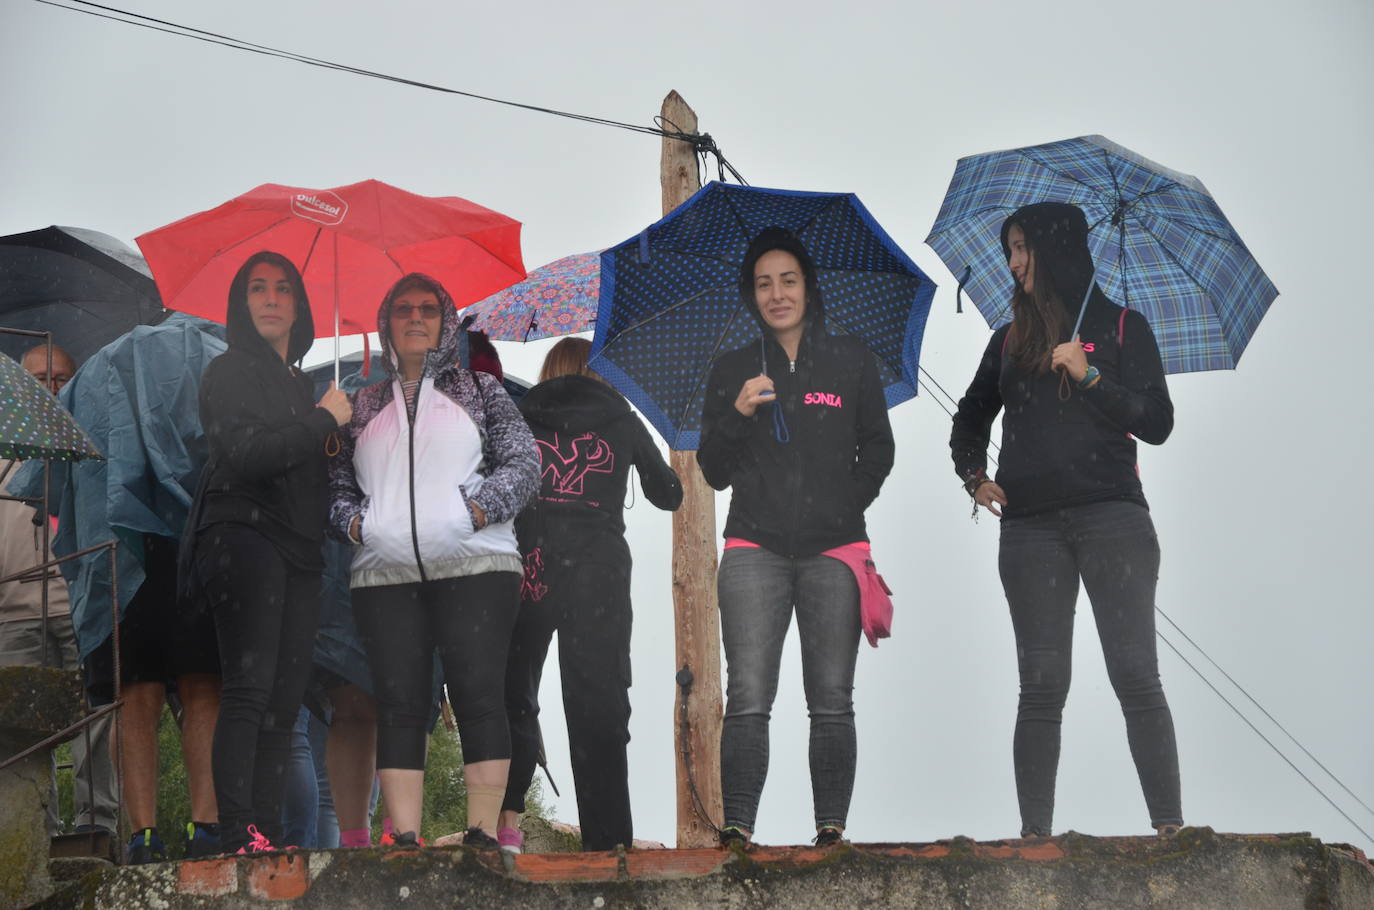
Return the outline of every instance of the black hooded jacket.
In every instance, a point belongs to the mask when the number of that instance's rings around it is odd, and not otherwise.
[[[1003,439],[996,479],[1008,498],[1003,517],[1016,518],[1054,509],[1112,500],[1146,503],[1137,470],[1136,437],[1150,444],[1164,443],[1173,427],[1173,410],[1156,341],[1146,319],[1140,313],[1115,305],[1094,285],[1079,333],[1090,365],[1098,368],[1102,378],[1088,390],[1079,389],[1070,378],[1071,395],[1060,401],[1060,372],[1028,373],[1012,362],[1007,351],[1008,324],[993,333],[974,377],[954,416],[950,445],[957,474],[966,481],[985,472],[991,425],[1003,408]],[[1075,206],[1059,203],[1040,203],[1017,210],[1002,227],[1003,249],[1008,251],[1006,233],[1012,223],[1021,225],[1037,263],[1048,260],[1056,295],[1068,313],[1061,342],[1067,342],[1093,273],[1085,215]]]
[[[590,377],[575,374],[556,377],[534,386],[518,404],[534,436],[540,456],[541,477],[538,498],[515,521],[521,552],[528,555],[537,548],[551,549],[563,557],[580,557],[629,567],[629,550],[624,538],[623,506],[631,465],[638,469],[642,489],[652,505],[672,512],[682,503],[682,489],[676,473],[665,461],[645,427],[618,392]]]
[[[338,427],[332,414],[315,404],[311,379],[295,368],[286,364],[255,329],[245,300],[230,301],[227,321],[229,349],[206,367],[200,390],[200,416],[209,445],[210,459],[199,505],[198,531],[219,522],[250,525],[275,545],[288,562],[307,571],[323,569],[322,542],[328,508],[326,437]],[[300,305],[288,341],[288,362],[298,364],[314,340],[313,322],[307,305]]]
[[[895,446],[875,355],[856,337],[826,333],[823,303],[817,293],[809,300],[805,325],[796,360],[793,364],[751,304],[745,304],[762,327],[762,339],[720,356],[713,365],[706,388],[698,462],[708,483],[716,490],[733,489],[724,536],[741,538],[788,557],[811,556],[845,544],[867,540],[864,512],[875,499],[894,462]],[[752,417],[744,417],[734,406],[742,384],[762,371],[773,378],[776,400],[760,405]],[[787,432],[783,436],[772,412],[781,407]]]

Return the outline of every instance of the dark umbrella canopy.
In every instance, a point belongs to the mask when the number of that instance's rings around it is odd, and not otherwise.
[[[141,256],[114,238],[96,231],[72,227],[54,226],[0,238],[0,326],[53,333],[54,343],[68,352],[80,364],[101,347],[140,324],[151,324],[161,320],[162,308],[154,282]],[[16,358],[36,342],[30,338],[0,336],[0,350]]]
[[[0,459],[50,459],[73,461],[88,458],[104,458],[73,417],[43,385],[12,358],[0,353]]]
[[[878,224],[854,194],[805,192],[747,187],[712,182],[647,230],[603,253],[592,367],[604,376],[641,411],[675,450],[697,447],[707,375],[714,357],[759,338],[760,326],[739,295],[739,270],[750,241],[765,227],[780,226],[799,236],[813,259],[824,300],[826,331],[857,336],[876,354],[889,408],[915,395],[921,341],[935,286]]]

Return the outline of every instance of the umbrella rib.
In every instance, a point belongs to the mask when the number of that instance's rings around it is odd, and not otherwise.
[[[1035,159],[1026,154],[1024,150],[1018,150],[1019,154],[1028,161],[1037,166],[1043,168],[1058,177],[1076,184],[1097,196],[1103,196],[1104,192],[1079,178],[1064,172],[1046,162]]]
[[[279,219],[242,238],[239,239],[225,247],[218,249],[210,259],[212,260],[242,245],[271,230],[286,221],[288,219]]]
[[[708,293],[717,289],[718,285],[702,289],[691,296],[678,301],[669,306],[657,311],[630,325],[616,332],[615,338],[607,340],[603,345],[603,350],[612,346],[624,335],[642,327],[669,312],[692,303]]]
[[[693,385],[690,395],[686,398],[683,410],[679,417],[677,424],[679,435],[688,416],[689,411],[705,381],[705,376],[709,374],[709,366],[707,372],[697,371],[697,378]],[[743,304],[739,304],[733,311],[722,332],[717,335],[717,340],[710,353],[707,363],[713,363],[717,356],[724,341],[729,335],[740,313],[743,309]]]
[[[312,238],[310,247],[300,268],[300,271],[303,276],[307,270],[312,259],[319,238],[322,232],[322,228],[316,228],[315,234]]]

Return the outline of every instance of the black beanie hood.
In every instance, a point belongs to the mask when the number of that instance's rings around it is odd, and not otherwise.
[[[295,289],[295,316],[288,340],[286,364],[299,364],[315,341],[313,318],[300,273],[289,260],[279,254],[264,250],[250,257],[231,282],[226,313],[226,339],[229,346],[260,357],[278,359],[276,351],[257,331],[247,305],[247,290],[249,274],[255,265],[265,263],[282,268]]]
[[[1001,243],[1005,258],[1010,259],[1008,232],[1013,223],[1022,227],[1028,248],[1034,253],[1036,264],[1046,264],[1061,304],[1072,317],[1076,318],[1094,274],[1094,265],[1087,241],[1088,225],[1084,212],[1076,205],[1058,202],[1041,202],[1022,207],[1005,220],[1001,229]]]

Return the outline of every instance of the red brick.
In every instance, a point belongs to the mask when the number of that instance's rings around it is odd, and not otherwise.
[[[237,861],[233,859],[220,859],[216,860],[189,861],[178,864],[178,893],[206,896],[220,896],[236,892],[238,887],[237,874]]]
[[[301,854],[255,858],[251,862],[248,875],[248,890],[253,897],[269,900],[288,900],[303,896],[309,887],[306,858]]]
[[[562,854],[522,854],[514,857],[515,874],[529,881],[615,881],[618,877],[620,863],[616,854],[609,852]]]
[[[900,858],[937,859],[945,857],[951,853],[949,847],[941,844],[928,844],[920,846],[894,846],[878,848],[872,848],[863,846],[858,847],[865,853],[873,853]]]
[[[712,874],[733,854],[716,848],[694,849],[634,850],[627,853],[626,860],[628,874],[633,879],[670,879]]]
[[[835,847],[796,846],[780,847],[758,846],[749,851],[748,856],[756,862],[788,867],[799,867],[828,858],[834,851]]]
[[[1051,841],[1037,843],[1027,843],[975,844],[973,853],[980,858],[1007,859],[1018,859],[1038,861],[1045,861],[1063,859],[1066,855],[1059,845]]]

